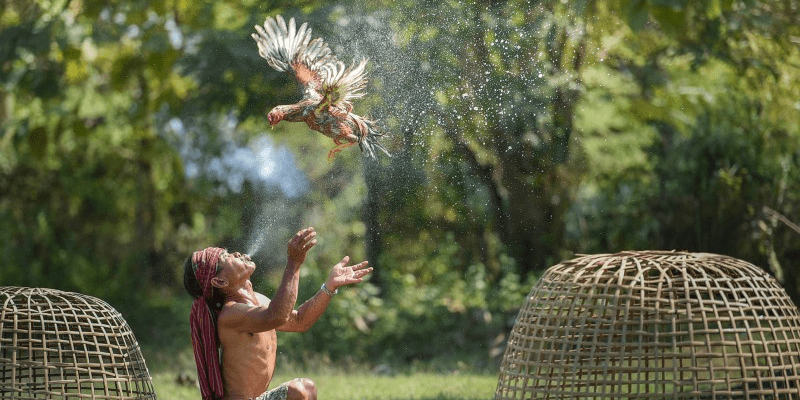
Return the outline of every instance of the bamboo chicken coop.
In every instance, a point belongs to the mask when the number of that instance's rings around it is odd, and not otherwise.
[[[102,300],[81,294],[41,288],[0,287],[0,399],[156,399],[156,395],[138,343],[127,323],[118,312]]]
[[[717,254],[655,251],[582,256],[553,266],[537,281],[519,312],[504,354],[495,396],[495,400],[518,399],[800,399],[800,319],[797,308],[777,281],[761,269],[747,262]]]

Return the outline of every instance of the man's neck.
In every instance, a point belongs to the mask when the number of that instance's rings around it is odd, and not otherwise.
[[[226,303],[231,301],[239,303],[257,305],[258,302],[250,280],[244,280],[241,284],[224,291],[223,293]]]

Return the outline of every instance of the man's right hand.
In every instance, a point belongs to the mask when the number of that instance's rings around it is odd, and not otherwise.
[[[287,267],[299,268],[305,260],[308,250],[316,244],[316,233],[313,227],[309,227],[299,231],[289,240],[287,252],[288,258]]]

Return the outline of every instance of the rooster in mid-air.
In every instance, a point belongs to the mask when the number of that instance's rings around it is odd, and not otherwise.
[[[346,69],[343,62],[338,60],[325,42],[320,38],[311,39],[311,30],[305,22],[297,29],[294,18],[289,19],[289,27],[280,15],[275,18],[267,18],[263,27],[255,25],[256,32],[251,35],[257,43],[260,55],[275,70],[292,74],[304,88],[302,100],[294,104],[276,106],[267,114],[271,127],[283,120],[291,122],[305,122],[311,128],[333,139],[337,146],[328,153],[328,159],[332,160],[336,153],[357,143],[365,156],[375,158],[375,147],[390,156],[378,140],[383,134],[378,127],[376,121],[354,114],[351,100],[363,97],[363,90],[367,82],[365,69],[367,62],[366,58]]]

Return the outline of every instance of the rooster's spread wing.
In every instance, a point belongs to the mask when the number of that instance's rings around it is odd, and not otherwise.
[[[274,18],[267,18],[263,26],[254,26],[257,32],[251,35],[257,43],[260,55],[274,69],[292,74],[312,95],[321,97],[320,103],[335,107],[340,106],[350,111],[352,107],[349,101],[363,96],[362,90],[367,84],[365,69],[367,61],[363,60],[358,64],[347,68],[338,60],[325,42],[320,38],[311,39],[311,30],[305,22],[297,29],[294,18],[290,19],[288,26],[282,17],[279,15]]]

